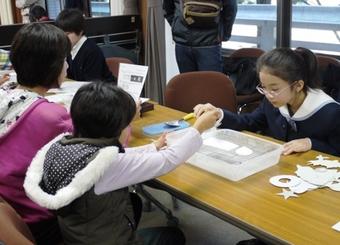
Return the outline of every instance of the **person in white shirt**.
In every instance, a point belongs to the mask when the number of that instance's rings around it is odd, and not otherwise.
[[[60,12],[56,19],[56,25],[66,33],[72,45],[71,55],[67,59],[69,67],[67,71],[67,77],[74,80],[81,81],[96,81],[96,80],[108,82],[116,82],[116,78],[112,74],[107,65],[102,51],[92,39],[87,38],[84,32],[85,24],[85,19],[82,13],[79,9],[65,9]]]
[[[132,97],[124,91],[111,83],[96,82],[81,87],[75,95],[71,105],[71,116],[74,128],[73,135],[61,135],[42,148],[32,162],[25,179],[24,187],[28,196],[35,202],[41,206],[56,211],[65,244],[133,244],[139,239],[136,235],[136,222],[128,190],[128,186],[149,180],[169,172],[184,162],[199,149],[202,144],[200,133],[214,126],[217,120],[218,112],[210,111],[199,116],[192,127],[187,129],[182,138],[166,147],[166,138],[164,134],[155,142],[145,146],[123,149],[121,142],[125,141],[127,128],[136,113],[136,105]],[[159,236],[159,230],[150,233],[153,238],[140,238],[146,241],[153,241],[153,244],[184,244],[184,238],[179,229],[164,227]]]

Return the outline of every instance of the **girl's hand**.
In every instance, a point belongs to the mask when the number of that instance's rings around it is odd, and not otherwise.
[[[159,150],[163,147],[167,145],[166,142],[166,135],[168,134],[164,133],[157,139],[157,140],[152,143],[156,146],[157,151],[158,150]]]
[[[293,140],[284,144],[283,146],[283,150],[282,154],[284,155],[288,155],[295,152],[304,152],[310,150],[311,150],[312,146],[311,141],[309,138],[302,138],[304,139],[299,139]]]
[[[141,100],[138,100],[136,103],[136,113],[133,120],[139,119],[141,114]]]
[[[197,118],[203,114],[205,112],[212,110],[217,110],[217,108],[209,103],[205,103],[207,104],[199,104],[195,106],[193,110],[194,110],[195,117]]]
[[[215,126],[216,122],[219,118],[220,114],[219,111],[220,110],[215,108],[214,110],[209,110],[205,112],[204,112],[198,117],[197,118],[193,126],[195,128],[201,133],[202,133],[206,130],[211,128]]]

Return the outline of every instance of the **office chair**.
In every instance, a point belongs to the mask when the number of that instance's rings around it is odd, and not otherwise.
[[[227,109],[233,112],[237,112],[236,93],[232,81],[223,73],[211,71],[200,71],[198,72],[190,72],[177,75],[168,82],[165,92],[165,106],[189,113],[193,111],[194,106],[201,103],[210,103],[217,107]]]
[[[29,229],[22,219],[10,205],[0,197],[0,243],[6,244],[17,245],[32,245],[36,243]]]
[[[109,57],[111,58],[106,58],[106,63],[109,69],[116,78],[118,78],[119,70],[119,65],[120,63],[133,64],[133,62],[127,58],[121,57]]]
[[[231,53],[230,56],[230,57],[235,58],[246,57],[253,58],[257,58],[261,56],[265,51],[259,48],[243,48],[236,50]]]
[[[330,56],[323,55],[319,55],[317,54],[316,56],[318,64],[319,78],[321,79],[322,85],[322,89],[329,95],[339,102],[340,102],[340,61],[337,59]]]
[[[132,61],[133,63],[138,64],[139,56],[139,49],[138,47],[134,50],[127,49],[114,44],[112,44],[105,40],[103,45],[99,45],[99,46],[103,53],[105,58],[116,57],[123,57],[128,59]]]
[[[254,110],[259,104],[263,97],[264,96],[256,91],[254,93],[250,94],[243,95],[237,94],[236,98],[238,106],[238,113],[246,112],[250,112]],[[255,62],[261,55],[265,53],[265,51],[259,48],[242,48],[237,50],[236,50],[232,53],[231,53],[229,58],[234,62],[236,62],[242,59],[249,59],[254,61]]]

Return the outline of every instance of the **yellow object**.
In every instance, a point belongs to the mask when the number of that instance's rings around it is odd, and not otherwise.
[[[190,119],[194,117],[194,113],[190,113],[186,115],[181,119],[185,120],[185,121]]]

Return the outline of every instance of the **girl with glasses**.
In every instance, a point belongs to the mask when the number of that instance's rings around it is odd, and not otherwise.
[[[219,109],[210,104],[200,104],[194,107],[194,111],[197,116],[208,110],[220,110],[221,128],[228,128],[236,130],[247,130],[255,132],[260,131],[268,133],[270,136],[286,142],[283,149],[283,154],[286,155],[296,152],[304,152],[312,149],[339,156],[340,154],[340,105],[333,99],[321,90],[318,83],[318,67],[316,57],[310,50],[303,48],[298,48],[294,50],[287,48],[277,48],[262,55],[257,62],[257,72],[259,73],[260,83],[257,87],[258,91],[266,96],[265,97],[259,107],[253,112],[239,115],[228,111]]]

